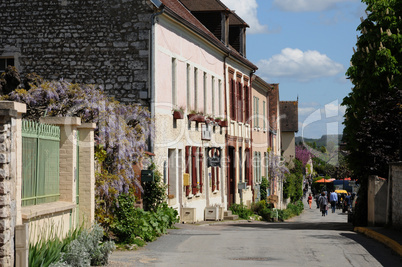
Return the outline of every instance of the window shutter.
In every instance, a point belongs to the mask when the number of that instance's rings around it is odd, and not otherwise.
[[[203,180],[204,178],[202,174],[203,170],[203,153],[202,149],[204,148],[200,147],[199,148],[199,177],[200,177],[199,181],[200,189],[200,193],[204,192],[202,191],[203,187]]]
[[[195,195],[197,192],[197,178],[196,159],[197,147],[192,147],[192,156],[191,154],[192,160],[192,193]]]
[[[186,146],[185,149],[185,169],[186,173],[190,174],[190,159],[191,161],[190,154],[190,146]],[[185,191],[186,189],[186,196],[189,196],[190,192],[190,186],[186,186]]]
[[[218,191],[219,189],[219,183],[220,185],[219,181],[219,177],[220,167],[216,167],[216,186]]]
[[[231,118],[232,120],[236,120],[236,95],[235,82],[232,78],[230,83],[231,99]]]
[[[211,167],[212,177],[212,191],[215,191],[216,187],[215,178],[215,170],[216,172],[215,168],[216,169],[215,167]],[[213,157],[215,149],[211,149],[212,155]]]

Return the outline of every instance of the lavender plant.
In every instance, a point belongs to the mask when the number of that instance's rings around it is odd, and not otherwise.
[[[83,122],[94,122],[97,126],[95,133],[96,151],[101,167],[96,179],[97,219],[106,227],[108,222],[107,218],[113,212],[109,210],[113,202],[121,193],[127,193],[131,190],[135,192],[143,189],[135,176],[133,165],[141,160],[143,152],[146,148],[148,139],[153,131],[153,123],[149,111],[139,105],[121,103],[106,95],[101,87],[94,85],[75,84],[62,80],[57,81],[47,81],[38,85],[32,84],[30,90],[16,89],[2,99],[25,103],[27,107],[27,112],[24,117],[31,120],[36,120],[44,116],[79,116]]]

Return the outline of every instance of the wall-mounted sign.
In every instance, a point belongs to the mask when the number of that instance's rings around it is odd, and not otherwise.
[[[187,173],[183,173],[183,186],[189,186],[190,184],[190,175]]]
[[[221,153],[222,149],[218,147],[208,147],[207,150],[207,167],[221,167]]]
[[[210,141],[211,139],[212,133],[212,129],[211,124],[207,123],[203,124],[202,125],[201,139],[204,140]]]
[[[242,182],[238,183],[238,188],[239,190],[244,189],[246,189],[247,186],[245,182]]]
[[[141,170],[141,182],[150,182],[154,181],[154,172],[151,170]]]

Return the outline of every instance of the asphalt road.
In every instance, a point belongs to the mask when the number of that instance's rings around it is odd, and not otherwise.
[[[375,241],[352,231],[352,225],[347,223],[347,215],[338,210],[334,213],[329,212],[328,216],[322,217],[318,209],[311,209],[307,208],[301,215],[286,222],[276,223],[237,221],[239,222],[223,222],[211,224],[195,225],[177,225],[180,229],[170,230],[168,234],[136,251],[115,251],[110,258],[110,267],[121,266],[243,266],[247,265],[256,266],[368,266],[402,266],[401,258],[393,253],[390,249]]]

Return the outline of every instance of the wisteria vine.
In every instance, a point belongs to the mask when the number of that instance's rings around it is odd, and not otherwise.
[[[112,179],[108,182],[97,183],[97,195],[106,198],[111,191],[116,196],[122,193],[127,193],[132,184],[142,189],[134,174],[133,165],[141,159],[143,151],[147,148],[147,140],[153,132],[153,124],[150,113],[147,109],[135,104],[123,104],[106,95],[101,87],[94,85],[75,84],[62,80],[44,82],[37,86],[33,85],[28,91],[24,89],[17,89],[4,98],[8,100],[20,102],[27,104],[27,112],[24,117],[35,121],[44,116],[79,116],[83,122],[96,122],[95,141],[97,147],[103,149],[106,153],[102,167],[107,173],[117,175],[118,179]]]

